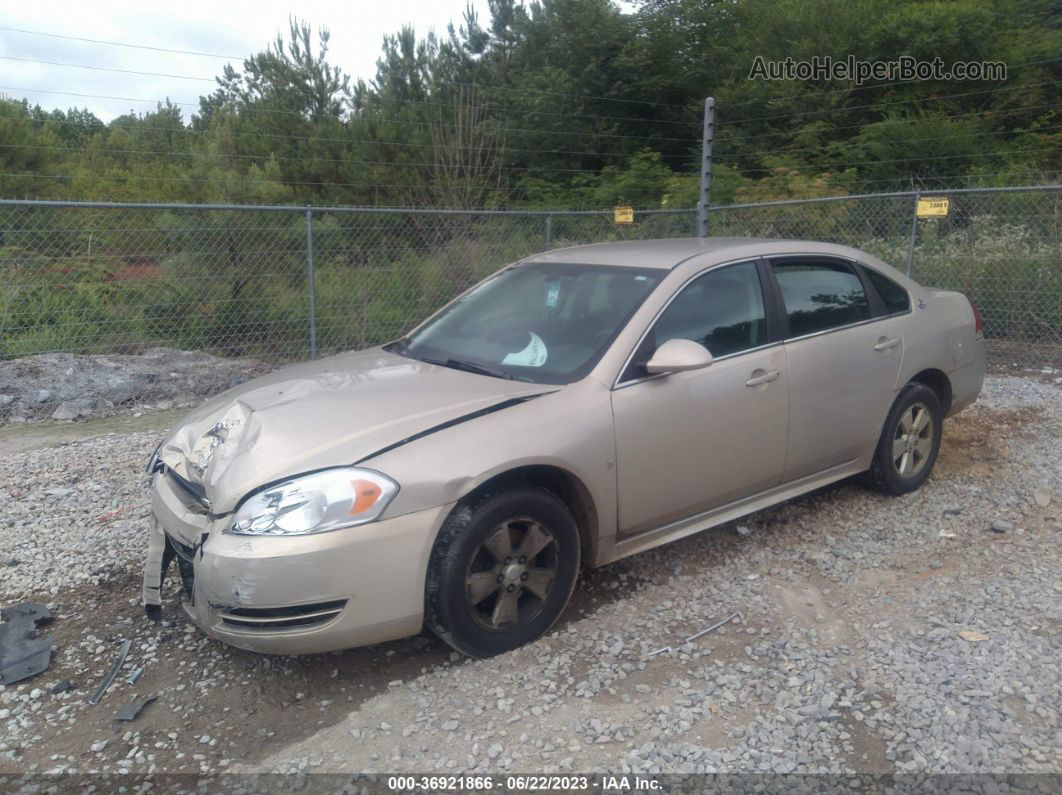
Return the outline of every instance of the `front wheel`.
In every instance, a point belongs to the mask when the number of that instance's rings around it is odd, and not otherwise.
[[[473,657],[490,657],[529,643],[545,633],[562,612],[572,593],[579,569],[580,545],[576,522],[562,501],[545,489],[528,486],[489,495],[456,509],[441,529],[430,561],[426,598],[426,623],[438,636],[459,651]]]
[[[929,476],[936,461],[941,441],[943,413],[936,393],[924,384],[913,382],[905,387],[896,400],[885,423],[868,475],[872,485],[891,495],[907,494],[919,488]]]

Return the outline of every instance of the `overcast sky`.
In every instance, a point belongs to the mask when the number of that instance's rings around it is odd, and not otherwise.
[[[106,121],[121,113],[151,111],[160,98],[182,103],[186,119],[198,106],[198,97],[215,89],[214,76],[221,73],[226,59],[99,44],[14,32],[10,28],[160,48],[233,56],[236,66],[248,55],[263,50],[279,31],[287,31],[290,13],[316,26],[331,29],[330,60],[353,77],[372,78],[384,35],[412,23],[419,38],[432,29],[443,36],[450,21],[460,25],[467,0],[298,0],[148,0],[137,3],[121,0],[6,0],[0,10],[0,45],[0,94],[51,108],[86,107]],[[485,0],[471,0],[484,25],[488,20]],[[164,74],[170,77],[104,71],[103,68]],[[91,69],[42,64],[38,60],[95,67]],[[100,95],[119,99],[75,96],[69,94]]]

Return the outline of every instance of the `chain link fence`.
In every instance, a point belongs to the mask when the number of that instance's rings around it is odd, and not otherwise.
[[[690,236],[695,230],[696,210],[639,211],[632,225],[616,225],[610,212],[474,212],[338,208],[148,205],[4,200],[0,212],[0,421],[86,414],[111,407],[220,389],[270,366],[390,341],[469,285],[504,264],[540,250],[600,241]],[[1062,190],[1050,188],[934,193],[952,200],[946,218],[915,219],[916,193],[713,207],[709,215],[712,235],[794,237],[842,242],[868,250],[928,285],[963,290],[976,300],[984,318],[993,365],[1024,370],[1062,367]],[[93,364],[92,378],[81,378],[72,354],[107,354]],[[130,374],[129,355],[158,366]],[[199,386],[167,383],[194,369]],[[166,356],[159,348],[206,353]]]
[[[990,366],[1021,372],[1041,372],[1058,375],[1062,367],[1062,185],[1036,187],[901,193],[729,206],[711,210],[712,235],[783,237],[824,240],[851,245],[871,253],[907,273],[923,285],[962,291],[976,302],[984,322]],[[929,198],[949,199],[946,216],[918,218],[918,200]]]

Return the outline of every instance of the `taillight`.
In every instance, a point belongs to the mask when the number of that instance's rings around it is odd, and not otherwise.
[[[976,304],[973,299],[967,296],[967,299],[973,312],[975,324],[975,334],[983,334],[983,321]]]

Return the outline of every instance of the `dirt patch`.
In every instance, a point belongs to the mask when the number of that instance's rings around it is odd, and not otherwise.
[[[946,421],[944,430],[943,441],[934,470],[934,477],[950,477],[965,475],[978,477],[990,475],[997,466],[1011,458],[1011,446],[1007,440],[1013,438],[1021,438],[1033,433],[1033,429],[1043,416],[1042,410],[1036,407],[1026,407],[1011,409],[990,408],[978,403]]]
[[[824,643],[831,646],[843,645],[848,646],[853,645],[855,641],[848,621],[843,612],[828,601],[827,597],[834,592],[827,586],[806,581],[797,585],[788,583],[777,588],[777,602],[786,623],[794,622],[797,626],[807,629],[815,629]]]
[[[119,576],[102,586],[86,586],[63,593],[48,631],[55,643],[52,667],[33,684],[44,691],[43,699],[58,701],[67,709],[51,729],[48,753],[78,758],[93,757],[91,764],[118,767],[133,746],[150,750],[158,767],[176,772],[197,772],[202,759],[246,759],[249,741],[257,753],[268,754],[344,718],[366,700],[388,689],[388,682],[416,676],[428,666],[447,665],[451,651],[434,639],[422,637],[327,655],[295,657],[267,656],[235,649],[205,637],[184,618],[175,602],[166,604],[166,619],[159,625],[147,621],[137,598],[139,579],[132,573]],[[119,676],[97,706],[86,703],[117,655],[121,639],[132,638],[133,647]],[[114,717],[119,707],[151,696],[158,696],[133,723],[120,723]],[[51,696],[50,687],[66,678],[76,683],[76,690]],[[145,671],[133,685],[125,679],[138,666]],[[89,755],[89,748],[106,746]]]
[[[895,772],[895,765],[886,758],[887,743],[881,735],[851,715],[847,715],[842,722],[843,730],[849,734],[854,750],[846,756],[845,762],[847,767],[865,774],[890,774]]]

